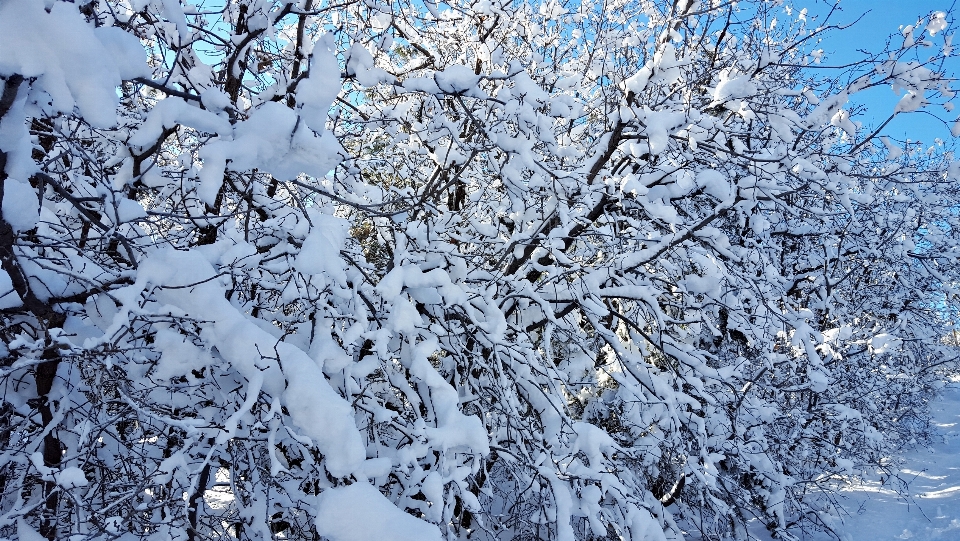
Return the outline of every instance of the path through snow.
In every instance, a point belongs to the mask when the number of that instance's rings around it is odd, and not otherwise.
[[[943,390],[942,397],[933,404],[934,421],[943,435],[943,440],[933,445],[930,449],[920,448],[908,453],[900,476],[910,481],[910,497],[905,498],[876,481],[845,492],[845,506],[851,515],[844,518],[842,531],[848,541],[888,541],[909,539],[913,541],[941,540],[946,541],[960,541],[960,381],[955,381]]]

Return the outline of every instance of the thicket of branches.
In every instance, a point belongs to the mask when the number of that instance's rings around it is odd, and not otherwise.
[[[951,105],[953,80],[941,71],[951,47],[948,14],[936,13],[903,30],[885,50],[842,68],[828,68],[815,43],[826,32],[845,32],[836,13],[819,20],[779,2],[609,1],[234,1],[0,0],[0,336],[0,535],[25,539],[255,539],[402,540],[743,539],[765,528],[781,539],[838,525],[837,487],[865,472],[895,471],[897,451],[930,436],[926,406],[957,350],[945,342],[957,284],[958,165],[947,145],[895,142],[860,124],[851,97],[870,88],[891,86],[904,94],[891,116]]]

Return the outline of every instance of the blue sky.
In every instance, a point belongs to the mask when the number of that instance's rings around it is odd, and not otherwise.
[[[901,27],[915,24],[917,20],[933,11],[949,12],[955,0],[839,0],[840,12],[831,18],[832,23],[851,23],[864,13],[864,17],[851,28],[841,32],[835,32],[816,47],[824,50],[827,55],[824,64],[840,63],[858,58],[857,49],[876,51],[882,50],[889,34],[898,33],[897,44],[903,38],[898,36]],[[898,139],[920,140],[931,144],[936,137],[946,140],[952,139],[948,127],[928,113],[915,113],[907,115],[900,115],[886,127],[883,133]],[[889,116],[900,97],[890,87],[869,90],[857,95],[855,100],[869,107],[866,116],[859,119],[867,126],[877,126]],[[811,14],[826,14],[833,3],[829,0],[789,0],[783,4],[789,5],[796,10],[806,7]],[[960,94],[955,100],[959,106],[950,113],[939,106],[929,106],[929,110],[951,125],[960,113]],[[960,76],[960,56],[952,61],[948,71]],[[955,55],[960,54],[960,35],[954,42]],[[948,17],[948,21],[954,22],[955,17]],[[938,34],[937,43],[942,44]]]

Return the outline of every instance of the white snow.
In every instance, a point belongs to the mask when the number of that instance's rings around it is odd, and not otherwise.
[[[319,535],[333,541],[441,541],[440,530],[435,526],[401,511],[374,487],[364,482],[359,482],[351,485],[326,490],[320,495],[316,518],[316,528]]]
[[[158,102],[150,112],[145,120],[130,139],[129,144],[136,146],[146,146],[153,145],[165,129],[179,124],[193,128],[201,132],[217,134],[231,134],[232,128],[227,120],[216,115],[187,103],[182,98],[170,97]],[[208,103],[213,94],[205,93]]]
[[[659,155],[667,149],[670,135],[682,127],[686,119],[685,114],[681,112],[661,111],[652,111],[645,107],[643,111],[638,113],[646,127],[646,133],[648,141],[650,154],[655,155]]]
[[[440,72],[436,73],[435,80],[437,85],[442,91],[450,93],[462,93],[474,88],[480,79],[471,69],[466,66],[460,65],[453,65]]]
[[[696,183],[698,187],[702,188],[705,193],[715,198],[721,202],[726,202],[734,196],[733,189],[729,181],[723,174],[716,170],[712,169],[704,169],[697,173],[696,179]]]
[[[348,53],[346,63],[346,70],[348,75],[353,75],[361,85],[368,87],[372,87],[382,82],[391,82],[394,78],[383,69],[375,66],[375,62],[373,57],[365,47],[358,43],[354,43]]]
[[[68,489],[76,487],[82,487],[87,485],[88,481],[85,475],[81,469],[77,467],[67,467],[53,474],[55,480],[58,485],[64,488]]]
[[[842,541],[895,541],[909,539],[915,541],[951,541],[960,539],[960,379],[956,379],[943,389],[942,395],[933,405],[934,423],[942,433],[942,440],[927,448],[917,448],[907,453],[898,477],[909,482],[907,493],[899,492],[889,478],[874,475],[861,485],[855,485],[841,492],[837,531]],[[751,534],[764,541],[770,540],[769,534],[761,527],[751,528]],[[837,539],[822,533],[805,537],[809,541],[826,541]]]
[[[954,264],[956,191],[935,182],[916,186],[917,165],[960,178],[960,164],[934,148],[926,161],[911,143],[855,141],[861,125],[844,104],[859,90],[889,83],[904,113],[953,97],[935,61],[904,61],[896,54],[847,86],[822,85],[818,77],[784,80],[792,46],[760,27],[717,34],[716,46],[691,47],[681,28],[633,20],[585,35],[576,23],[603,13],[543,0],[538,12],[505,2],[444,7],[432,0],[404,9],[368,2],[369,21],[333,6],[312,13],[266,1],[200,29],[213,11],[177,0],[100,3],[89,21],[71,1],[0,0],[0,77],[26,76],[0,126],[6,188],[0,211],[18,233],[36,226],[38,234],[18,239],[17,257],[37,296],[69,315],[48,337],[81,363],[63,362],[47,402],[58,405],[55,420],[35,427],[35,356],[48,339],[26,331],[0,344],[0,354],[21,356],[0,381],[22,421],[20,476],[2,534],[38,540],[37,482],[55,483],[76,507],[70,532],[182,540],[183,514],[127,535],[129,510],[171,509],[192,493],[207,500],[204,537],[226,538],[234,520],[251,536],[291,538],[275,512],[314,524],[325,541],[465,539],[453,508],[469,509],[490,538],[524,537],[524,523],[559,541],[614,534],[633,541],[680,540],[678,527],[651,490],[653,479],[686,484],[679,501],[707,520],[721,521],[716,537],[745,539],[729,495],[760,521],[786,528],[797,517],[838,521],[838,540],[960,538],[960,460],[954,440],[911,452],[895,479],[911,480],[909,497],[877,476],[844,491],[839,511],[815,497],[793,508],[785,493],[827,475],[858,475],[860,465],[844,446],[863,445],[887,454],[894,398],[907,408],[927,390],[913,379],[943,344],[923,341],[940,328],[910,316],[944,284],[960,281]],[[132,438],[102,399],[93,375],[120,373],[129,414],[159,427]],[[113,228],[78,235],[77,202],[28,185],[37,170],[47,171]],[[903,30],[904,42],[917,51],[939,32],[950,46],[944,13]],[[960,418],[960,380],[940,402],[940,426],[953,438]],[[141,76],[170,85],[166,98],[129,94],[119,82]],[[125,235],[138,266],[101,252],[112,234]],[[43,434],[56,434],[65,451],[56,468],[43,464]],[[0,270],[0,308],[21,304],[8,274]],[[453,181],[465,188],[470,207],[441,203]],[[134,479],[109,475],[109,453],[133,465]],[[605,58],[642,58],[627,72],[609,71]],[[44,155],[42,118],[51,118],[56,150]],[[125,190],[137,161],[146,190]],[[85,486],[118,495],[116,502],[91,499]],[[291,38],[296,17],[309,22],[302,39]],[[256,453],[237,461],[231,439]],[[212,485],[198,480],[205,464],[215,468]],[[931,257],[903,266],[904,256],[926,251]],[[708,8],[683,0],[677,13]],[[183,128],[175,139],[157,140],[174,126]],[[851,400],[860,388],[877,404]],[[805,407],[791,397],[820,394]],[[29,322],[25,308],[4,315]],[[638,95],[621,101],[614,85]],[[244,84],[238,96],[225,74]],[[122,7],[114,21],[102,9]]]
[[[247,169],[257,167],[284,180],[295,178],[302,173],[321,178],[338,163],[342,149],[329,132],[318,135],[316,126],[305,127],[294,112],[281,103],[267,102],[253,112],[247,120],[234,126],[233,140],[221,139],[208,144],[199,153],[205,164],[199,175],[200,183],[198,194],[205,203],[212,204],[223,182],[223,174],[229,159],[233,169]]]
[[[737,75],[731,74],[730,70],[722,70],[719,75],[719,80],[713,91],[713,101],[712,105],[718,105],[734,99],[740,99],[752,96],[757,93],[757,86],[751,81],[751,77],[745,74]]]
[[[639,70],[636,74],[625,80],[624,84],[627,90],[637,93],[642,92],[646,86],[652,73],[651,67],[645,66]]]
[[[926,29],[932,37],[937,33],[947,28],[948,24],[946,20],[946,12],[938,11],[933,14],[926,28]]]
[[[0,309],[15,307],[21,305],[22,301],[14,289],[9,275],[6,271],[0,270]],[[5,350],[0,350],[1,353]]]
[[[898,351],[902,342],[899,338],[886,334],[879,334],[870,340],[870,349],[875,354],[880,354],[889,352]]]
[[[20,541],[46,541],[46,538],[42,536],[21,518],[17,518],[17,536]]]
[[[330,49],[335,49],[334,38],[332,34],[324,34],[317,41],[313,49],[308,77],[302,80],[297,87],[297,101],[299,105],[301,116],[311,128],[317,131],[323,130],[329,109],[341,90],[339,64]]]
[[[133,221],[146,217],[146,212],[139,202],[126,198],[122,198],[117,203],[117,217],[118,223],[124,223]]]
[[[55,1],[47,13],[43,2],[38,0],[8,0],[0,4],[0,75],[19,73],[26,77],[37,77],[40,87],[50,95],[54,107],[60,111],[71,113],[75,104],[87,120],[98,127],[109,127],[116,123],[117,88],[122,78],[147,74],[143,48],[133,36],[118,30],[108,29],[96,32],[85,21],[75,4]]]
[[[286,342],[281,342],[249,320],[224,298],[222,285],[210,278],[217,273],[199,252],[166,250],[157,252],[140,264],[137,283],[117,292],[119,298],[124,299],[124,307],[114,318],[114,324],[122,323],[135,298],[149,284],[156,286],[175,286],[158,292],[158,297],[166,304],[177,307],[187,314],[212,323],[207,329],[212,343],[226,361],[231,363],[249,382],[246,394],[254,397],[262,389],[273,394],[282,394],[282,401],[295,424],[317,447],[325,456],[325,467],[332,475],[340,477],[360,471],[365,460],[365,448],[354,422],[350,406],[333,390],[321,371],[321,367],[302,350]],[[226,426],[220,438],[228,438],[236,427]],[[245,402],[237,414],[249,409]],[[176,288],[187,284],[198,284],[188,288]]]
[[[346,287],[347,276],[344,270],[345,266],[339,252],[342,248],[348,236],[349,224],[346,220],[328,215],[316,213],[310,217],[315,226],[303,243],[301,250],[296,259],[295,266],[299,271],[305,274],[316,274],[325,273],[342,286]]]
[[[30,229],[35,226],[39,218],[39,202],[35,190],[27,183],[9,179],[4,185],[2,205],[2,214],[5,220],[18,232]]]
[[[943,441],[926,448],[915,449],[906,456],[906,462],[899,475],[910,482],[909,495],[904,496],[893,490],[889,482],[882,483],[874,480],[846,492],[845,508],[851,515],[843,519],[843,531],[850,541],[876,541],[911,539],[916,541],[960,539],[960,381],[954,381],[943,390],[943,395],[934,405],[934,423],[942,431]]]

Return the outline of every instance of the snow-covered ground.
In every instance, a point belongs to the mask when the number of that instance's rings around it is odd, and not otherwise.
[[[951,541],[960,539],[960,381],[955,381],[943,390],[943,395],[933,406],[935,422],[943,434],[943,439],[929,448],[919,448],[909,453],[900,475],[909,482],[909,497],[905,497],[876,481],[845,492],[845,506],[850,514],[843,519],[842,535],[849,541],[881,541],[910,539],[915,541],[938,540]]]

